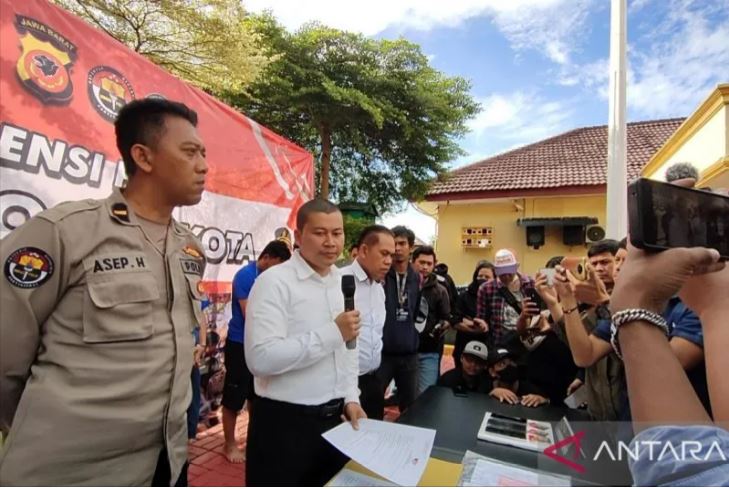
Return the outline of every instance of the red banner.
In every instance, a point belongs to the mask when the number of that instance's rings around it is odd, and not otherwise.
[[[228,282],[241,264],[257,255],[280,227],[293,225],[293,212],[313,194],[313,157],[304,150],[201,91],[183,82],[82,20],[45,0],[0,0],[0,209],[2,213],[0,238],[34,214],[63,200],[104,197],[125,178],[115,142],[113,122],[120,108],[131,100],[146,97],[159,97],[184,102],[199,114],[199,131],[207,147],[209,171],[203,201],[198,206],[176,210],[176,217],[189,224],[203,242],[211,266],[212,278]]]

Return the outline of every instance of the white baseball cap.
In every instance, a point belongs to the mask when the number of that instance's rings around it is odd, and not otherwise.
[[[497,276],[504,274],[513,274],[517,273],[519,265],[515,255],[511,250],[505,249],[501,249],[496,252],[494,260],[494,265]]]
[[[470,341],[465,347],[463,351],[464,354],[469,354],[477,357],[485,361],[488,361],[488,350],[485,344],[481,342],[477,341]]]

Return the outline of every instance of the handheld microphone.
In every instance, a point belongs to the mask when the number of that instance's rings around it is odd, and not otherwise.
[[[341,279],[341,287],[344,298],[345,308],[345,312],[351,311],[355,309],[354,295],[356,288],[355,278],[354,275],[343,275]],[[356,338],[346,342],[346,349],[352,350],[356,348]]]

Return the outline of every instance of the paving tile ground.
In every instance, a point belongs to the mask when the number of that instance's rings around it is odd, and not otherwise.
[[[222,422],[215,426],[199,433],[196,440],[189,445],[189,453],[190,463],[188,475],[189,486],[204,487],[222,486],[227,487],[238,487],[245,486],[245,464],[233,464],[227,461],[223,454],[223,448],[224,440],[222,430]],[[248,420],[248,413],[242,413],[238,418],[236,426],[236,433],[238,441],[245,448]],[[386,407],[385,421],[395,421],[399,415],[398,407]],[[444,355],[441,367],[442,373],[454,367],[452,357]]]

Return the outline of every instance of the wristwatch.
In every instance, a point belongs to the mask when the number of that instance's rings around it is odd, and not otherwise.
[[[612,320],[612,314],[607,303],[605,304],[601,304],[596,307],[595,312],[598,319],[603,320]]]

